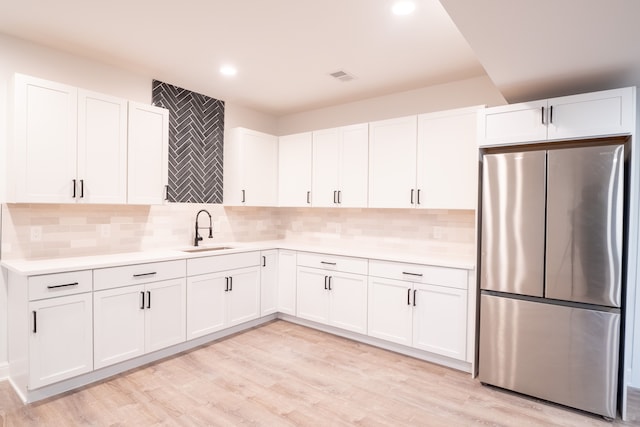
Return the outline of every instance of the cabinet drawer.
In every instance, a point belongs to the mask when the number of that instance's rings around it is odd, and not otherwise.
[[[368,269],[368,259],[346,257],[313,253],[309,253],[299,252],[297,256],[297,265],[315,268],[320,268],[333,271],[339,271],[363,275],[367,275]]]
[[[192,276],[242,268],[260,265],[261,261],[260,256],[260,252],[246,252],[242,253],[219,255],[189,259],[187,261],[187,276]]]
[[[92,291],[92,274],[91,270],[76,271],[35,276],[28,277],[28,290],[29,300],[32,301],[47,298],[77,294]]]
[[[461,269],[431,266],[418,264],[409,264],[371,260],[369,268],[369,275],[372,276],[413,282],[451,287],[463,289],[467,289],[467,278],[468,274],[467,270]]]
[[[139,264],[99,269],[94,270],[94,290],[100,290],[138,284],[167,280],[185,276],[185,260],[177,260],[173,261]]]

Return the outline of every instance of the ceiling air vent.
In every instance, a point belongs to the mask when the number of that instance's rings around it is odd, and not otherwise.
[[[343,82],[347,82],[352,80],[356,78],[352,75],[342,70],[340,70],[329,74],[331,76]]]

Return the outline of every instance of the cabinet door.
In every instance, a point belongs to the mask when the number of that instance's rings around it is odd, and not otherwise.
[[[347,126],[340,128],[341,132],[341,140],[339,162],[339,205],[345,207],[367,207],[368,201],[368,124],[358,124],[360,125]]]
[[[368,206],[376,208],[407,208],[414,207],[415,199],[416,171],[416,156],[417,120],[415,116],[400,118],[369,123],[369,195]]]
[[[416,200],[418,207],[430,209],[467,209],[472,210],[477,208],[477,179],[478,151],[476,139],[477,108],[470,108],[431,114],[426,114],[418,116],[418,144],[417,189],[419,193]]]
[[[207,274],[187,278],[187,339],[191,339],[206,335],[220,330],[225,327],[226,315],[226,275],[223,271],[219,273]]]
[[[278,311],[278,250],[271,250],[261,252],[262,262],[262,266],[260,272],[260,309],[261,317]]]
[[[618,89],[570,96],[548,99],[549,110],[548,115],[548,139],[562,139],[633,133],[634,120],[633,111],[633,88]]]
[[[296,315],[297,285],[297,253],[294,251],[279,250],[278,259],[278,311],[287,314],[294,316]]]
[[[147,299],[145,313],[145,352],[151,352],[185,341],[186,337],[186,283],[184,278],[146,284],[146,293]]]
[[[407,282],[370,276],[368,280],[368,334],[374,337],[401,344],[411,347],[412,341],[412,294],[413,288],[411,283]]]
[[[340,144],[340,132],[337,128],[313,132],[313,180],[312,178],[313,190],[313,207],[330,207],[337,206],[338,198],[339,183],[338,179]]]
[[[328,277],[332,273],[328,271],[308,268],[304,267],[298,267],[297,274],[297,316],[301,318],[311,320],[320,323],[328,324],[329,320],[329,302]]]
[[[367,334],[367,276],[345,273],[334,273],[330,275],[329,293],[330,299],[329,305],[330,309],[329,316],[329,323],[333,326],[363,334]]]
[[[311,202],[312,180],[312,135],[310,131],[305,133],[279,137],[278,158],[278,196],[279,206],[288,207],[295,207],[310,206]]]
[[[158,107],[133,102],[129,102],[128,119],[128,204],[161,204],[167,199],[168,183],[168,110]]]
[[[145,354],[145,324],[144,285],[138,285],[99,291],[93,293],[94,305],[94,364],[97,369],[130,359]]]
[[[278,137],[244,128],[236,128],[231,131],[229,141],[225,142],[224,167],[224,203],[228,205],[267,206],[277,206],[278,176]]]
[[[31,312],[31,330],[29,342],[29,389],[33,389],[82,374],[93,370],[93,338],[91,293],[82,294],[37,301],[28,304]]]
[[[478,142],[481,146],[485,145],[504,144],[535,141],[543,141],[547,139],[547,131],[546,120],[547,112],[547,101],[543,100],[478,110]]]
[[[415,284],[416,293],[413,320],[413,346],[426,351],[461,360],[465,360],[466,356],[467,296],[467,290],[420,284]]]
[[[126,203],[127,179],[127,100],[82,90],[78,91],[78,174],[79,186],[77,194],[77,201],[87,203]]]
[[[251,267],[243,269],[235,270],[227,272],[229,279],[229,290],[226,295],[228,307],[227,316],[227,325],[228,327],[243,323],[260,317],[260,272],[259,267]]]
[[[15,162],[9,162],[10,174],[15,179],[14,198],[16,202],[55,203],[74,203],[77,156],[77,88],[18,74],[15,77],[15,138],[13,150]]]

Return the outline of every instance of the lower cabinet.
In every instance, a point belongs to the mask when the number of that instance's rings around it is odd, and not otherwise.
[[[261,316],[264,316],[278,312],[278,250],[261,251],[261,259],[262,261],[260,273],[260,312]]]
[[[93,338],[91,293],[81,294],[47,299],[31,302],[29,308],[31,315],[31,331],[29,339],[29,389],[34,389],[85,373],[93,371]]]
[[[191,277],[187,278],[187,338],[191,339],[206,335],[260,317],[260,267],[254,266],[245,268],[206,274]]]
[[[280,249],[278,255],[278,312],[294,316],[296,315],[297,271],[297,252],[295,251]]]
[[[184,277],[163,281],[104,290],[94,292],[93,300],[94,306],[94,324],[95,336],[94,365],[96,369],[120,362],[185,341],[186,307],[186,285]]]
[[[297,317],[337,327],[343,329],[363,334],[367,334],[367,279],[364,275],[326,269],[299,266],[297,272]],[[328,266],[338,265],[338,261],[324,261]],[[359,260],[355,262],[363,261],[366,267],[366,260]]]
[[[395,277],[404,277],[412,280],[402,280],[373,276],[369,277],[368,286],[368,334],[374,337],[460,360],[466,360],[467,326],[467,303],[466,270],[462,270],[381,262],[371,262],[371,268],[374,274],[384,274]],[[436,285],[424,282],[437,283],[440,278],[447,286]]]

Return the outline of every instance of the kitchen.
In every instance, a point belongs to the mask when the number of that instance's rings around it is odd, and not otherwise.
[[[353,246],[372,246],[411,247],[416,250],[472,256],[475,252],[475,215],[473,211],[441,211],[393,210],[393,219],[389,220],[389,211],[381,209],[272,208],[230,207],[208,206],[214,218],[214,241],[219,242],[287,239],[330,246],[349,243]],[[103,254],[144,250],[155,247],[185,246],[191,243],[194,215],[201,206],[110,206],[106,209],[96,209],[86,205],[68,206],[33,205],[3,205],[3,259],[65,257],[86,254],[89,250]],[[493,105],[504,104],[504,98],[487,76],[480,75],[418,89],[345,104],[305,114],[291,114],[280,119],[277,123],[268,115],[228,102],[225,113],[225,130],[241,126],[277,135],[285,135],[311,130],[482,104]],[[2,43],[9,70],[2,70],[8,82],[9,76],[18,71],[148,103],[150,79],[124,70],[6,36]],[[43,236],[40,244],[32,238],[33,227],[42,226]],[[427,241],[418,236],[431,236]],[[529,99],[548,96],[544,94]]]

